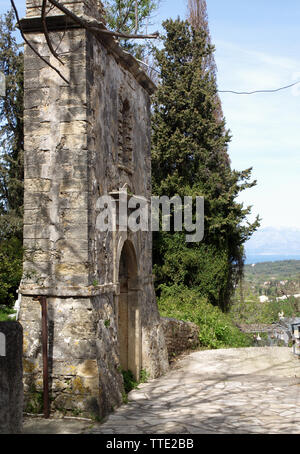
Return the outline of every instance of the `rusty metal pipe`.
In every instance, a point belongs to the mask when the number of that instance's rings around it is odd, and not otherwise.
[[[40,299],[42,310],[42,340],[43,362],[43,394],[44,412],[44,416],[46,420],[50,417],[49,394],[48,371],[48,328],[47,305],[47,301],[46,296],[42,296]]]
[[[42,346],[43,368],[43,406],[44,418],[47,419],[50,417],[49,394],[48,370],[48,328],[47,305],[47,300],[46,296],[39,296],[33,299],[39,301],[41,305],[42,315]]]

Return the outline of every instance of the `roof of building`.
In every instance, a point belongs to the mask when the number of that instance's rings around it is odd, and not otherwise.
[[[141,67],[137,60],[129,53],[124,50],[113,36],[105,34],[101,34],[101,32],[97,34],[97,39],[103,43],[107,49],[124,68],[129,71],[143,88],[151,95],[155,92],[156,86],[153,82]],[[80,24],[76,23],[69,17],[65,15],[57,15],[53,16],[48,16],[46,19],[47,27],[49,31],[57,31],[76,28],[83,28]],[[42,32],[43,30],[41,16],[36,17],[28,17],[20,20],[20,25],[24,33]],[[108,30],[107,29],[104,23],[99,23],[104,30]],[[92,18],[87,16],[83,17],[80,17],[87,20],[91,20]]]

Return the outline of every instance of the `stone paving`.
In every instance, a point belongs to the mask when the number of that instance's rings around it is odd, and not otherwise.
[[[138,390],[132,391],[129,395],[129,403],[119,408],[101,424],[77,422],[76,433],[107,434],[246,434],[250,433],[257,434],[300,434],[300,360],[292,355],[290,348],[266,347],[265,348],[233,349],[195,352],[180,360],[167,375],[139,386]],[[24,433],[48,433],[39,431],[44,421],[35,419],[34,424],[25,421]],[[64,420],[60,420],[60,433],[70,433],[70,421],[68,432],[64,432]],[[51,419],[48,423],[49,431],[51,423]]]

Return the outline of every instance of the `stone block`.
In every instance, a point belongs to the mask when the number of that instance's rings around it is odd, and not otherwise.
[[[45,206],[38,209],[26,209],[24,212],[24,224],[27,225],[34,225],[38,224],[43,225],[47,225],[51,222],[51,218],[47,209]]]
[[[85,121],[79,121],[75,120],[75,121],[66,122],[61,122],[60,125],[60,133],[63,135],[81,135],[85,133],[86,132],[86,128],[87,126]]]
[[[50,179],[51,175],[51,169],[49,165],[49,154],[45,153],[40,154],[41,158],[35,165],[31,165],[31,162],[34,162],[34,160],[37,160],[37,156],[33,156],[33,154],[26,153],[26,157],[25,160],[26,164],[26,169],[24,173],[25,180],[28,179],[36,179],[40,178],[45,179]]]
[[[39,302],[32,299],[32,297],[22,295],[22,303],[21,308],[20,315],[22,315],[22,319],[32,320],[32,321],[40,319],[41,307]],[[26,333],[24,330],[24,335],[25,337]]]
[[[162,326],[167,347],[169,360],[170,361],[176,356],[182,353],[187,350],[194,349],[200,346],[199,336],[200,330],[199,326],[195,324],[190,322],[186,322],[170,318],[161,318],[161,326]]]
[[[24,105],[25,109],[29,109],[38,108],[41,106],[49,104],[50,100],[50,89],[48,88],[35,88],[31,89],[25,90],[24,99]]]
[[[49,225],[37,224],[33,225],[24,225],[23,233],[24,235],[24,239],[49,239],[50,237],[49,229]]]
[[[52,201],[51,200],[49,193],[27,193],[25,194],[24,203],[24,209],[32,210],[33,209],[39,209],[39,208],[47,206],[47,204]],[[33,236],[26,236],[25,234],[24,238],[36,238]]]
[[[78,223],[77,225],[67,224],[63,226],[64,239],[69,240],[76,240],[74,239],[81,240],[87,240],[88,238],[88,224],[80,224]]]
[[[59,194],[59,204],[60,208],[67,209],[75,209],[80,210],[87,209],[88,203],[88,192],[80,192],[76,191],[70,192],[62,192],[62,190]]]
[[[47,152],[45,151],[55,150],[55,145],[52,138],[49,134],[45,135],[46,136],[25,135],[25,139],[24,143],[25,149],[25,160],[27,154],[32,156],[34,151],[38,152],[37,154],[41,156],[43,154],[40,152]]]
[[[55,274],[58,278],[64,276],[71,278],[69,277],[79,276],[83,274],[86,274],[87,270],[87,266],[85,264],[81,263],[60,263],[62,264],[57,264],[55,267]]]
[[[81,240],[79,244],[78,241],[66,240],[58,240],[55,245],[55,249],[58,255],[61,262],[74,263],[84,263],[88,262],[89,253],[88,248],[88,240]]]
[[[28,192],[29,193],[34,193],[49,192],[51,188],[51,180],[49,179],[36,178],[32,179],[26,178],[24,184],[24,190]]]
[[[61,121],[67,122],[76,121],[85,121],[87,117],[87,109],[84,105],[79,107],[61,107],[59,110]]]

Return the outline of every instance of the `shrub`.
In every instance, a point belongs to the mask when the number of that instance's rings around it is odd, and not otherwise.
[[[132,372],[129,369],[128,371],[122,370],[122,372],[124,383],[124,389],[126,394],[127,394],[132,390],[137,388],[138,387],[138,383],[135,379]]]
[[[16,313],[17,312],[13,309],[6,306],[0,306],[0,322],[13,321],[16,319],[8,316],[12,315],[15,315]]]
[[[32,384],[29,389],[29,390],[27,394],[27,401],[25,405],[25,411],[26,413],[37,414],[41,414],[43,411],[43,391],[39,390],[37,390],[34,384]]]
[[[198,295],[204,297],[214,305],[225,308],[228,304],[224,305],[225,297],[227,293],[228,279],[230,271],[227,254],[227,251],[221,250],[214,246],[202,243],[198,244],[193,244],[193,247],[186,243],[181,233],[170,234],[167,232],[162,232],[159,239],[159,249],[163,255],[163,262],[162,266],[154,265],[154,273],[156,277],[156,285],[158,285],[158,294],[160,293],[161,285],[182,286],[189,288],[197,288]]]
[[[13,239],[6,240],[0,243],[0,305],[12,306],[17,297],[17,291],[22,275],[23,248],[20,240],[16,238],[11,238]]]
[[[169,287],[165,285],[161,287],[162,292],[161,296],[158,300],[158,304],[161,316],[174,318],[180,320],[196,323],[200,328],[199,338],[201,346],[213,349],[232,347],[236,348],[241,347],[248,347],[252,345],[251,337],[241,332],[234,324],[228,315],[223,313],[219,308],[212,305],[204,298],[200,296],[196,289],[191,289],[181,286],[173,286]]]
[[[124,388],[125,392],[123,394],[123,403],[128,403],[128,396],[127,398],[128,393],[134,389],[138,388],[139,384],[144,383],[146,383],[149,377],[149,375],[147,371],[142,369],[140,372],[140,378],[137,382],[131,370],[124,371],[126,370],[121,370],[122,376],[123,374]]]

